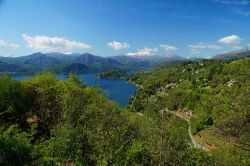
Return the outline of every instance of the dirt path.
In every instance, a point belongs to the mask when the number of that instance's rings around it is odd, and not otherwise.
[[[195,148],[202,149],[206,151],[210,151],[207,148],[197,143],[193,135],[192,136],[191,127],[192,127],[191,124],[190,120],[184,116],[177,112],[171,111],[166,108],[159,111],[162,112],[167,112],[174,115],[175,116],[187,122],[189,126],[188,129],[189,136],[192,142],[193,147]],[[140,116],[147,118],[143,115],[144,114],[138,112],[137,114]],[[151,119],[146,118],[149,120]]]
[[[189,126],[188,130],[189,136],[191,140],[194,147],[197,148],[202,149],[207,151],[209,149],[207,149],[196,142],[196,141],[193,135],[192,136],[191,127],[192,127],[191,124],[190,120],[186,118],[182,115],[180,113],[171,111],[166,108],[160,111],[164,111],[172,114],[187,122]]]

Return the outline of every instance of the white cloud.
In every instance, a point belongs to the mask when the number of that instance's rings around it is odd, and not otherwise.
[[[196,49],[190,49],[190,53],[194,54],[198,54],[202,52],[201,51]]]
[[[21,47],[17,44],[9,43],[9,46],[13,48],[18,48]]]
[[[87,44],[81,42],[73,41],[69,40],[65,38],[56,37],[38,36],[40,35],[34,36],[29,36],[25,34],[22,35],[27,44],[27,46],[32,49],[37,50],[48,52],[59,52],[64,53],[76,50],[77,49],[87,49],[91,48],[91,46]]]
[[[198,50],[199,49],[221,49],[221,46],[217,45],[213,45],[205,44],[201,42],[200,43],[193,45],[189,45],[188,47],[192,49]]]
[[[161,9],[168,8],[171,6],[165,2],[152,2],[148,4],[148,8],[153,9]]]
[[[244,48],[241,46],[236,45],[231,47],[233,48],[231,49],[240,50]]]
[[[239,15],[243,16],[248,17],[250,16],[250,11],[245,11],[238,9],[234,9],[234,12]]]
[[[0,46],[6,46],[7,44],[4,40],[0,40]]]
[[[18,44],[10,43],[4,40],[1,40],[0,38],[0,47],[5,47],[18,48],[20,47]]]
[[[178,48],[174,46],[166,44],[161,44],[160,47],[166,51],[171,51],[178,50]]]
[[[235,35],[230,35],[232,36],[227,36],[220,39],[219,42],[219,43],[228,44],[226,45],[231,44],[236,44],[240,42],[241,38],[239,36]]]
[[[250,4],[250,1],[248,0],[212,0],[215,2],[221,3],[227,5],[246,5]]]
[[[210,49],[221,49],[221,46],[215,45],[207,45],[207,48]]]
[[[173,17],[183,19],[187,19],[200,20],[201,18],[197,16],[187,15],[171,14],[170,16]]]
[[[130,47],[130,45],[129,44],[125,42],[121,42],[113,41],[114,42],[109,42],[108,45],[109,47],[115,50],[120,50],[125,49]]]
[[[129,56],[150,56],[155,55],[158,50],[157,48],[148,48],[146,47],[136,52],[132,52],[126,54]]]

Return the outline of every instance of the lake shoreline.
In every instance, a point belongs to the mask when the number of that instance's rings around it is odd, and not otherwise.
[[[96,72],[92,72],[94,73],[82,74],[77,75],[80,80],[83,80],[83,83],[88,86],[95,86],[100,87],[103,91],[108,92],[108,98],[118,103],[120,107],[125,108],[128,103],[129,99],[135,94],[138,89],[138,86],[124,79],[110,79],[96,78]],[[16,80],[20,80],[19,81],[28,79],[32,77],[32,75],[17,75],[13,76],[13,74],[11,77]],[[68,78],[68,74],[56,74],[57,79],[62,80],[67,80]]]

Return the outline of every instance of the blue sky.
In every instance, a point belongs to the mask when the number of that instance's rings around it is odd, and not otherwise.
[[[185,57],[210,57],[216,54],[236,50],[249,45],[250,41],[250,0],[0,0],[0,56],[21,56],[36,52],[45,52],[80,53],[87,52],[102,56],[111,56],[123,54],[134,56],[149,56],[155,54],[159,55],[164,54],[176,54]]]

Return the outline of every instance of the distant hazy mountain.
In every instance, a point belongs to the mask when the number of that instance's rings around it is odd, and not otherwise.
[[[1,62],[0,60],[0,71],[10,71],[11,72],[16,70],[20,70],[22,68],[20,66],[12,64],[9,64],[5,62]]]
[[[133,62],[141,62],[142,60],[131,56],[123,55],[117,55],[119,56],[114,56],[110,57],[110,58],[115,60],[123,64],[127,64]]]
[[[186,59],[176,55],[171,55],[165,54],[167,55],[160,55],[144,56],[133,56],[123,55],[111,57],[114,59],[122,63],[139,62],[144,61],[144,62],[146,61],[152,63],[156,63],[168,61],[168,62],[173,61],[185,60]]]
[[[73,54],[49,53],[35,53],[30,55],[17,57],[0,57],[0,71],[8,70],[9,71],[19,73],[21,70],[23,74],[26,70],[29,74],[34,73],[38,71],[45,71],[66,72],[70,72],[70,71],[82,73],[92,71],[112,69],[117,69],[124,68],[124,65],[117,61],[110,58],[101,57],[90,54],[84,53],[86,54]]]
[[[157,63],[162,62],[169,62],[178,61],[187,60],[184,58],[176,55],[172,55],[166,54],[165,55],[161,55],[157,56],[158,55],[152,56],[150,60],[151,60]]]
[[[116,61],[117,61],[122,64],[128,68],[133,69],[143,69],[148,68],[153,64],[149,61],[148,61],[137,58],[125,55],[117,55],[119,56],[115,56],[109,57],[112,59]]]
[[[134,56],[122,55],[118,55],[120,56],[116,56],[110,57],[113,59],[125,65],[128,65],[132,67],[136,67],[140,66],[142,68],[146,68],[150,67],[155,64],[158,63],[166,62],[181,61],[186,60],[186,59],[176,55],[161,55],[143,56]]]
[[[47,56],[48,55],[40,53],[36,53],[31,55],[16,57],[6,57],[0,58],[0,62],[1,61],[11,64],[16,64],[26,66],[30,66],[44,68],[46,66],[51,65],[60,64],[61,62],[55,58]]]
[[[77,73],[84,73],[88,71],[90,71],[90,69],[85,65],[81,63],[76,63],[77,62],[73,63],[70,63],[65,65],[61,65],[60,67],[55,68],[55,71],[58,73],[68,73],[72,72]]]
[[[80,56],[80,54],[65,54],[59,53],[53,52],[55,53],[47,53],[46,55],[50,57],[52,57],[62,62],[63,63],[73,62],[76,58]]]
[[[236,51],[230,52],[222,54],[219,54],[213,57],[212,59],[223,59],[227,60],[230,59],[234,59],[246,57],[250,57],[250,49],[248,48],[244,49],[243,49]]]
[[[123,67],[123,64],[122,64],[115,60],[109,58],[99,57],[101,56],[97,56],[90,54],[86,53],[84,54],[83,54],[79,56],[74,60],[77,62],[82,63],[88,66],[102,67],[105,68],[118,68]]]
[[[132,56],[122,55],[110,57],[102,57],[94,55],[88,53],[80,54],[72,54],[50,53],[39,53],[41,52],[19,57],[0,57],[0,71],[6,70],[17,73],[21,71],[23,73],[27,72],[30,73],[34,73],[38,71],[52,71],[60,73],[63,72],[70,72],[70,71],[82,73],[84,72],[115,69],[135,70],[148,68],[157,63],[166,62],[170,62],[184,60],[186,59],[175,55],[165,55],[157,56],[159,55],[149,56]]]

